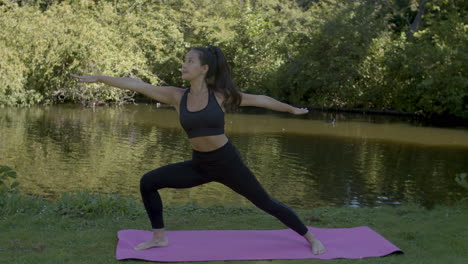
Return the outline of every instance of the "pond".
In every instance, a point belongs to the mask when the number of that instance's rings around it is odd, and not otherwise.
[[[468,130],[464,128],[447,128],[427,127],[396,118],[332,114],[314,112],[304,116],[298,116],[261,110],[247,109],[242,112],[226,115],[226,134],[239,150],[245,161],[267,191],[275,198],[292,207],[299,208],[312,208],[326,205],[335,206],[374,207],[382,205],[396,205],[407,200],[429,207],[439,204],[450,204],[466,196],[466,192],[454,180],[457,173],[468,172]],[[191,158],[191,150],[187,137],[178,122],[177,114],[174,109],[147,104],[113,107],[85,108],[75,105],[39,106],[28,108],[0,108],[0,165],[10,166],[17,171],[21,192],[42,195],[52,199],[64,192],[83,190],[104,193],[116,193],[139,198],[139,180],[144,173],[158,167]],[[161,195],[165,204],[231,205],[251,206],[248,201],[219,183],[210,183],[189,189],[163,189]]]

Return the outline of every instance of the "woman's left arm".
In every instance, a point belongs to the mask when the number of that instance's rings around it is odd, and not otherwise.
[[[281,102],[275,99],[268,96],[262,95],[255,95],[251,94],[241,93],[242,98],[240,106],[253,106],[265,108],[276,111],[284,112],[288,112],[297,115],[309,113],[307,108],[298,108]]]

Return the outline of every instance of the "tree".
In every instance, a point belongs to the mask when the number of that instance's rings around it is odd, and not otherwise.
[[[395,17],[394,20],[403,20],[408,27],[407,32],[408,39],[412,39],[413,35],[418,31],[422,22],[422,17],[423,17],[427,0],[379,0],[383,5],[390,9]]]

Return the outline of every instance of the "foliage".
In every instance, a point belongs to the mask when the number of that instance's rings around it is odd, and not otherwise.
[[[16,179],[17,177],[16,171],[15,171],[11,168],[7,166],[0,165],[0,194],[3,195],[3,194],[16,191],[17,188],[20,182],[14,181],[9,185],[10,180],[12,179]]]
[[[466,179],[467,173],[461,173],[457,175],[455,179],[458,184],[468,190],[468,180]]]
[[[74,217],[92,218],[101,215],[118,215],[122,216],[135,217],[139,215],[141,210],[138,210],[140,206],[133,199],[127,198],[114,194],[105,195],[101,194],[92,194],[87,191],[82,192],[64,193],[58,198],[53,210],[55,212],[60,215],[64,215]]]
[[[29,105],[41,103],[79,102],[85,104],[98,101],[124,103],[134,97],[132,93],[98,84],[79,84],[69,78],[68,73],[135,77],[154,84],[189,85],[180,79],[179,70],[184,53],[192,46],[213,44],[221,46],[230,61],[236,82],[243,92],[268,94],[289,103],[329,107],[390,109],[426,115],[449,115],[468,118],[468,99],[466,11],[463,1],[434,0],[425,2],[425,11],[417,31],[408,33],[418,12],[420,1],[412,0],[347,1],[332,0],[322,1],[300,0],[296,1],[262,0],[233,1],[229,0],[116,1],[36,0],[0,0],[0,100],[0,105]]]
[[[386,67],[381,73],[383,81],[379,84],[392,99],[386,106],[409,112],[444,114],[450,114],[464,117],[468,117],[468,84],[467,69],[466,26],[463,20],[464,12],[460,10],[453,4],[439,0],[437,4],[429,3],[426,18],[427,27],[414,34],[414,38],[409,42],[404,34],[387,43],[382,54],[381,64],[373,67]]]
[[[468,190],[468,186],[467,173],[459,173],[461,174],[457,174],[456,178],[455,176],[455,182],[456,180],[457,184],[464,188]],[[468,199],[468,197],[466,197],[461,200],[463,201],[467,201]]]
[[[19,181],[14,181],[9,185],[10,179],[17,179],[17,173],[11,167],[0,165],[0,212],[5,215],[28,212],[29,213],[33,212],[38,214],[51,211],[59,215],[74,217],[91,218],[100,215],[111,215],[131,217],[135,217],[142,214],[142,207],[134,199],[128,198],[115,194],[93,194],[88,191],[83,191],[71,193],[70,192],[64,193],[52,204],[45,202],[42,197],[19,194],[21,193],[18,191]]]
[[[33,6],[25,6],[20,8],[12,4],[4,4],[0,9],[2,16],[0,23],[0,47],[5,47],[0,54],[5,54],[1,62],[7,83],[0,86],[0,103],[9,105],[14,104],[23,104],[28,105],[39,102],[64,101],[85,102],[96,99],[105,101],[109,100],[120,101],[125,98],[126,92],[108,88],[98,84],[94,85],[78,85],[66,76],[72,71],[79,74],[90,73],[108,75],[120,75],[135,76],[152,81],[158,80],[151,73],[144,57],[134,38],[126,37],[109,25],[121,21],[121,25],[128,26],[122,17],[112,12],[113,8],[110,4],[102,3],[94,5],[82,3],[64,3],[53,5],[44,12]]]
[[[12,201],[12,200],[16,200],[13,198],[19,195],[18,189],[19,183],[20,182],[13,180],[17,178],[17,174],[16,171],[11,168],[7,166],[0,165],[0,208],[4,208],[6,204]]]
[[[383,29],[378,7],[360,2],[353,2],[340,4],[333,2],[318,2],[309,9],[308,13],[313,19],[309,22],[308,31],[301,35],[297,35],[298,50],[281,68],[279,72],[271,76],[273,83],[269,85],[273,93],[281,99],[301,104],[327,106],[354,107],[358,93],[355,86],[356,81],[360,79],[360,75],[358,67],[364,59],[373,40]],[[284,89],[285,83],[289,84],[289,89]]]

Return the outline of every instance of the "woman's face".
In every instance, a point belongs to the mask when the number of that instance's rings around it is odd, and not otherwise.
[[[195,79],[200,78],[204,79],[206,74],[208,70],[208,65],[201,65],[198,52],[194,50],[191,50],[186,54],[184,58],[184,62],[182,66],[182,79],[190,81]]]

